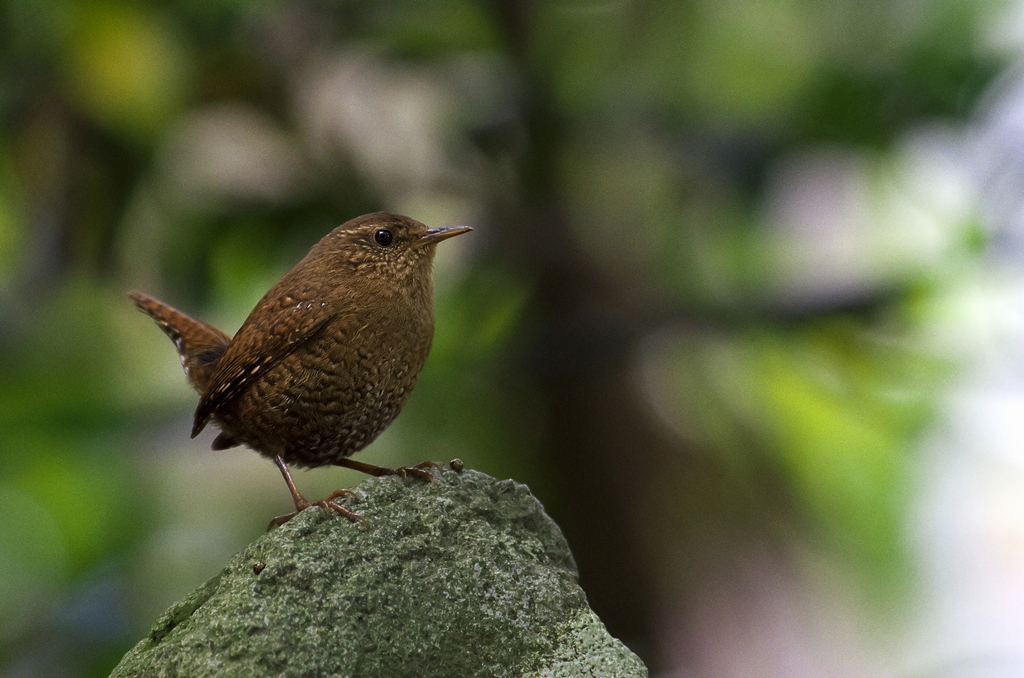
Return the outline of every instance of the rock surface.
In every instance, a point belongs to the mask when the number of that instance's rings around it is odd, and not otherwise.
[[[319,508],[308,509],[282,527],[270,531],[234,557],[221,573],[168,610],[114,670],[112,677],[246,676],[397,678],[403,676],[647,676],[643,663],[610,634],[587,604],[568,545],[558,528],[523,484],[496,480],[480,472],[444,470],[432,483],[395,477],[369,478],[356,488],[361,500],[342,500],[366,519],[356,524]]]

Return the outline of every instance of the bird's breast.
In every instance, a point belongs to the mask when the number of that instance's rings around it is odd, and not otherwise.
[[[279,453],[290,463],[302,466],[324,465],[362,449],[391,423],[406,403],[429,351],[433,330],[432,324],[406,317],[406,323],[367,318],[363,320],[331,323],[257,377],[246,391],[215,415],[235,437],[269,457]]]

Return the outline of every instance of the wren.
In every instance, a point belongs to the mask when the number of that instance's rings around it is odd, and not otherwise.
[[[353,521],[361,518],[334,500],[352,492],[342,489],[317,502],[309,502],[299,493],[289,471],[288,465],[311,468],[329,465],[344,466],[374,475],[414,475],[430,481],[429,462],[393,470],[353,460],[349,457],[369,444],[395,419],[407,401],[427,357],[434,333],[432,263],[438,242],[472,230],[464,226],[430,229],[410,217],[379,211],[352,219],[329,233],[259,301],[233,338],[138,291],[129,294],[139,308],[151,316],[175,344],[188,379],[201,396],[194,415],[193,438],[211,421],[221,430],[211,445],[215,451],[243,444],[276,462],[292,495],[295,511],[272,520],[270,527],[281,525],[311,505],[335,510]]]

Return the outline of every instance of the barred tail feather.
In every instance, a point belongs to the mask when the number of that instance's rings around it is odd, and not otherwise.
[[[189,380],[200,394],[204,392],[218,363],[231,341],[229,336],[207,324],[192,318],[168,305],[142,293],[133,291],[129,295],[139,309],[148,314],[168,336],[172,341],[181,359],[184,370]]]

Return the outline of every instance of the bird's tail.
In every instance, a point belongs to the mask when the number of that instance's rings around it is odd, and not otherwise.
[[[168,305],[140,292],[131,292],[129,296],[141,310],[148,314],[172,340],[181,358],[184,370],[190,382],[200,393],[204,392],[221,357],[232,340],[228,335],[205,323],[192,318]]]

